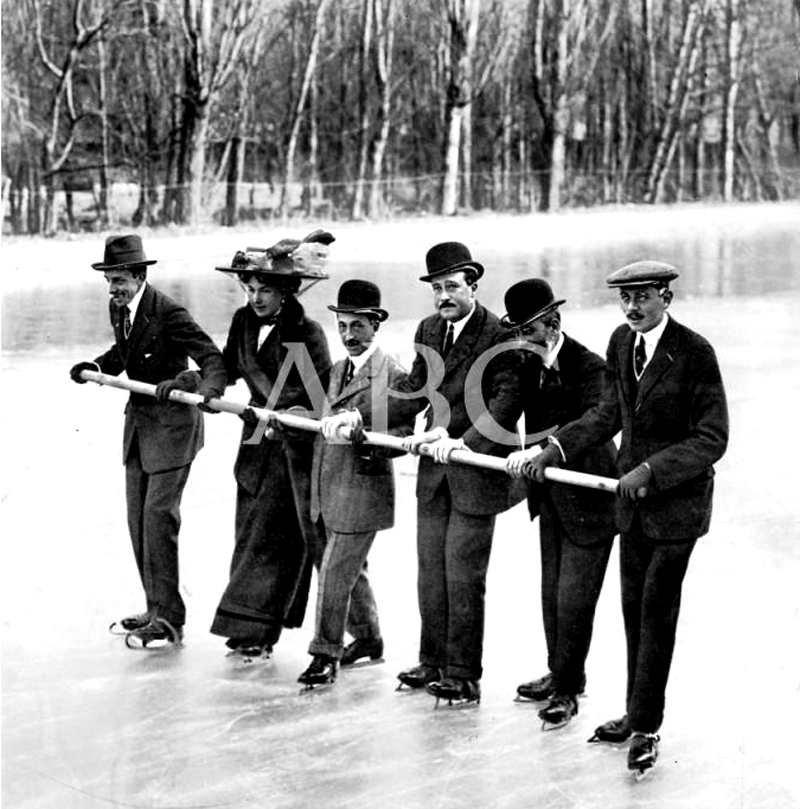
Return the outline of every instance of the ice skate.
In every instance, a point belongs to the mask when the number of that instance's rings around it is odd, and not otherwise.
[[[627,714],[619,719],[609,721],[597,727],[594,732],[593,736],[586,740],[590,743],[608,742],[607,743],[619,744],[628,740],[631,735],[631,730]]]
[[[448,706],[452,707],[454,702],[460,706],[467,705],[472,703],[479,705],[481,696],[479,681],[450,677],[446,677],[441,680],[429,683],[426,690],[437,699],[434,708],[438,708],[440,699],[447,699]]]
[[[145,625],[126,634],[125,645],[132,649],[147,649],[150,644],[156,644],[153,648],[157,649],[182,645],[183,630],[182,626],[175,626],[165,619],[155,617]]]
[[[632,735],[628,758],[628,769],[632,771],[636,780],[641,780],[644,776],[654,765],[658,757],[658,743],[661,739],[657,734],[636,732]]]
[[[301,693],[312,690],[317,687],[332,685],[336,679],[339,663],[336,659],[325,655],[314,655],[309,666],[298,678],[298,682],[306,686]]]
[[[384,646],[382,638],[355,638],[344,650],[340,662],[341,667],[361,665],[383,662],[383,656]],[[368,657],[368,661],[363,659]]]
[[[554,675],[549,671],[546,675],[531,681],[520,684],[517,688],[516,702],[540,702],[549,700],[555,695],[554,686]],[[585,690],[586,678],[584,673],[581,680],[578,696],[583,696]]]
[[[141,628],[145,626],[150,622],[151,616],[149,612],[136,614],[122,618],[121,620],[112,622],[109,626],[109,630],[111,634],[125,636],[130,632]]]
[[[272,657],[273,649],[271,644],[237,639],[231,639],[225,643],[230,651],[225,656],[237,665],[248,666],[269,661]]]
[[[554,695],[551,699],[547,706],[538,712],[538,716],[542,721],[542,731],[555,730],[566,726],[578,712],[578,702],[576,697],[572,695]]]
[[[401,690],[403,685],[413,689],[420,689],[426,687],[431,683],[442,678],[442,672],[437,668],[423,664],[419,664],[410,668],[401,671],[397,676],[399,683],[396,690]]]

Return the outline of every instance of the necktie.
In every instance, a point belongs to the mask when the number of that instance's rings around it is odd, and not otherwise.
[[[126,345],[131,329],[130,309],[126,306],[122,306],[120,313],[120,327],[123,340]]]
[[[640,336],[637,341],[634,352],[634,368],[637,380],[641,377],[646,363],[646,351],[643,337]]]
[[[452,348],[454,343],[454,328],[453,323],[449,324],[443,348],[443,357],[446,357]]]
[[[354,371],[354,365],[351,359],[347,358],[346,363],[345,372],[343,380],[343,388],[347,387],[353,379]]]

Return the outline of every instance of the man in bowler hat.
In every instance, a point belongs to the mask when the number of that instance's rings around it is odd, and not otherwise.
[[[427,273],[419,279],[431,285],[436,312],[419,323],[415,337],[415,358],[406,384],[401,387],[407,398],[389,400],[390,420],[404,420],[427,408],[426,433],[406,439],[407,449],[417,454],[422,442],[430,443],[433,457],[420,456],[416,488],[417,504],[418,597],[421,620],[419,663],[397,675],[400,683],[412,688],[425,688],[438,698],[471,702],[480,701],[486,580],[496,515],[512,505],[511,479],[490,470],[447,462],[453,450],[459,449],[503,456],[516,444],[504,439],[514,433],[518,377],[507,364],[514,352],[497,351],[503,356],[488,360],[505,335],[497,317],[477,301],[477,287],[485,269],[460,242],[445,242],[434,245],[426,255]]]
[[[618,290],[621,307],[627,323],[614,330],[609,342],[604,390],[600,402],[580,419],[558,430],[542,453],[528,463],[525,472],[541,482],[546,467],[570,461],[586,449],[622,432],[617,464],[620,477],[615,518],[620,535],[620,567],[623,613],[627,645],[626,715],[598,727],[590,741],[622,742],[631,739],[627,767],[641,774],[655,763],[658,753],[658,731],[663,719],[665,694],[675,642],[683,579],[696,541],[709,530],[714,482],[714,466],[727,448],[729,425],[725,392],[715,352],[707,340],[667,314],[674,295],[669,285],[679,275],[673,266],[658,261],[638,261],[614,272],[605,280],[610,288]]]
[[[595,612],[615,534],[613,498],[607,493],[552,482],[540,483],[528,479],[528,504],[531,518],[539,516],[541,563],[541,603],[547,651],[548,674],[517,687],[519,698],[550,702],[538,713],[548,728],[564,726],[578,711],[578,697],[585,685],[585,663],[591,640]],[[533,277],[514,284],[505,294],[506,314],[500,321],[513,335],[512,341],[528,348],[519,369],[522,377],[520,409],[525,415],[526,448],[509,454],[506,470],[514,477],[521,477],[526,464],[546,445],[546,437],[562,426],[580,417],[600,400],[605,364],[602,358],[562,331],[560,307],[567,301],[556,298],[547,280]],[[614,475],[616,450],[611,440],[601,445],[589,448],[570,461],[570,469],[597,475]]]
[[[318,588],[314,637],[308,648],[313,660],[298,680],[309,686],[333,683],[339,665],[349,666],[364,658],[381,659],[384,646],[380,629],[377,605],[367,571],[367,557],[378,531],[393,527],[395,490],[391,450],[362,444],[363,429],[386,431],[388,396],[407,378],[404,369],[378,346],[376,337],[381,324],[390,316],[381,306],[380,288],[368,281],[353,279],[341,284],[336,304],[327,306],[335,314],[338,334],[349,356],[333,365],[321,431],[315,442],[311,489],[311,516],[319,527]],[[354,638],[347,648],[343,645],[345,630]],[[410,434],[410,427],[394,431],[398,435]],[[357,409],[361,417],[353,417]]]
[[[125,466],[128,525],[137,566],[145,593],[146,605],[144,612],[121,619],[122,629],[133,634],[145,645],[153,641],[178,642],[182,637],[186,609],[179,590],[178,539],[180,524],[180,503],[192,462],[203,444],[203,414],[196,408],[168,401],[171,390],[195,391],[208,398],[219,396],[225,387],[226,373],[221,352],[182,306],[147,282],[147,267],[157,262],[147,259],[139,235],[120,235],[107,237],[103,261],[91,265],[105,276],[110,294],[109,313],[116,343],[92,362],[80,362],[70,370],[71,379],[83,384],[81,372],[88,369],[117,376],[125,371],[130,379],[156,384],[156,398],[132,392],[126,407],[123,437],[123,462]],[[199,368],[199,373],[187,370],[190,356]]]

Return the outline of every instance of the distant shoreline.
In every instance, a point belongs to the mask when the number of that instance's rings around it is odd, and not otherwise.
[[[0,279],[3,290],[45,282],[51,272],[62,282],[88,280],[87,268],[101,258],[106,234],[135,231],[143,236],[148,257],[157,259],[161,267],[167,270],[172,262],[180,262],[183,272],[207,272],[209,263],[229,260],[236,250],[248,246],[267,246],[286,236],[301,237],[317,227],[329,229],[337,239],[332,247],[332,259],[350,262],[419,263],[427,247],[439,241],[454,240],[465,242],[475,254],[531,251],[566,244],[573,246],[653,240],[710,230],[739,233],[765,227],[796,227],[800,221],[800,200],[738,204],[686,203],[660,206],[626,205],[564,210],[556,213],[503,214],[479,212],[451,217],[423,215],[376,222],[342,222],[302,220],[266,223],[262,229],[249,224],[230,229],[213,225],[197,228],[142,228],[116,227],[106,232],[39,236],[3,236],[0,250],[3,268]]]

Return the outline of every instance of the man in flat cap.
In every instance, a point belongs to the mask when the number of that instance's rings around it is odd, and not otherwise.
[[[225,388],[226,376],[222,353],[184,308],[147,282],[147,267],[157,262],[147,259],[139,235],[120,235],[107,238],[103,261],[92,265],[107,280],[110,297],[109,312],[116,343],[92,362],[80,362],[69,371],[73,381],[84,384],[83,370],[99,371],[116,376],[125,371],[130,379],[156,384],[156,398],[132,392],[126,407],[123,437],[123,462],[125,466],[128,524],[136,561],[146,598],[146,611],[122,619],[120,625],[145,645],[152,642],[176,642],[181,640],[186,608],[179,591],[178,544],[181,499],[193,460],[203,444],[203,415],[196,408],[167,400],[172,390],[196,391],[207,397],[218,397]],[[189,356],[198,365],[200,373],[188,370]]]
[[[317,550],[318,586],[314,637],[308,648],[313,660],[298,680],[308,686],[329,684],[335,680],[339,665],[348,666],[364,658],[381,659],[384,646],[380,629],[377,606],[367,570],[367,557],[377,532],[393,527],[395,490],[391,450],[361,443],[362,429],[386,431],[386,407],[390,389],[398,389],[407,376],[403,368],[377,345],[376,334],[390,314],[381,307],[380,289],[370,281],[355,279],[344,282],[340,287],[336,304],[327,306],[336,316],[337,332],[349,356],[333,364],[321,432],[315,441],[311,488],[311,517],[318,525],[320,542]],[[411,433],[410,426],[394,431],[397,436]],[[345,649],[345,630],[354,638]]]
[[[538,714],[548,728],[564,726],[578,711],[578,698],[585,686],[585,664],[591,640],[595,612],[615,534],[613,498],[607,493],[548,481],[544,485],[528,479],[528,504],[531,518],[539,516],[541,559],[541,602],[547,652],[548,674],[518,686],[517,695],[524,700],[549,701]],[[562,331],[560,307],[566,300],[556,299],[547,280],[530,277],[511,286],[505,296],[507,313],[500,321],[513,335],[511,344],[520,343],[527,348],[521,367],[520,408],[525,417],[526,448],[508,455],[507,470],[514,478],[522,475],[526,466],[546,445],[546,438],[562,426],[579,418],[600,401],[605,365],[602,358]],[[591,447],[570,459],[569,469],[596,475],[614,476],[616,449],[611,440]]]
[[[480,698],[486,581],[496,515],[513,504],[512,480],[494,471],[449,462],[452,451],[459,449],[504,456],[515,446],[501,441],[494,428],[514,433],[518,376],[504,367],[513,351],[481,367],[505,336],[498,317],[477,301],[477,285],[485,270],[460,242],[445,242],[434,245],[426,255],[427,273],[419,279],[431,285],[436,313],[421,321],[415,335],[416,354],[407,383],[402,390],[408,398],[389,400],[390,421],[402,421],[427,408],[425,435],[405,439],[408,450],[417,454],[422,442],[430,442],[432,457],[421,456],[417,476],[417,507],[418,596],[421,621],[419,663],[397,675],[402,685],[426,689],[438,699],[478,702]]]
[[[605,441],[622,431],[617,463],[620,474],[615,518],[621,535],[620,560],[623,613],[627,644],[626,715],[598,727],[590,741],[622,742],[631,739],[627,767],[641,774],[657,761],[658,731],[663,719],[666,686],[674,647],[683,580],[695,542],[709,530],[712,507],[714,464],[722,457],[727,447],[729,423],[725,392],[715,352],[706,339],[671,318],[667,312],[673,297],[669,284],[679,275],[673,266],[655,261],[639,261],[617,270],[607,278],[608,286],[619,291],[621,308],[628,323],[615,329],[608,346],[605,388],[600,403],[580,419],[558,430],[545,450],[528,464],[527,474],[542,481],[545,467],[569,461],[589,446]]]

